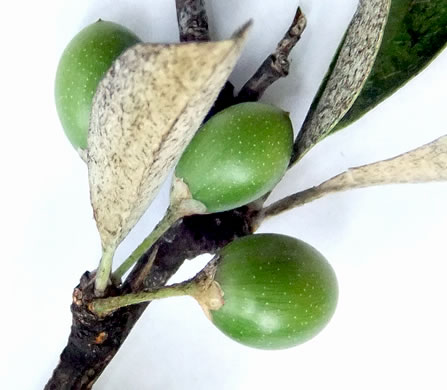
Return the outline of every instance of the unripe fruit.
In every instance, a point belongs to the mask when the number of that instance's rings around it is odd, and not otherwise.
[[[64,51],[58,66],[55,85],[55,95],[57,111],[67,137],[76,149],[85,149],[87,145],[87,134],[93,97],[100,80],[118,56],[126,49],[141,41],[136,35],[126,28],[118,24],[100,20],[83,29],[73,38]]]
[[[258,103],[242,103],[228,108],[215,115],[201,127],[184,152],[175,170],[176,177],[183,180],[187,185],[194,199],[203,203],[206,207],[208,212],[217,212],[224,211],[241,206],[257,199],[272,189],[283,176],[289,164],[293,141],[293,129],[288,113],[269,105]]]
[[[338,297],[338,287],[335,274],[331,266],[319,252],[309,245],[295,238],[276,234],[258,234],[235,240],[220,251],[220,260],[214,280],[218,282],[223,292],[224,305],[218,310],[211,312],[212,322],[224,333],[235,340],[248,346],[265,349],[278,349],[291,347],[307,341],[321,331],[329,321],[335,310]]]

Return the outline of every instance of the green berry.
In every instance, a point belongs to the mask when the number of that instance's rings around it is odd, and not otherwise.
[[[55,85],[55,96],[57,111],[67,137],[76,149],[85,149],[87,145],[87,134],[93,96],[101,79],[117,57],[126,49],[141,41],[136,35],[126,28],[118,24],[100,20],[83,29],[73,38],[64,51],[58,66]]]
[[[291,347],[309,340],[322,330],[332,317],[336,307],[338,296],[338,287],[335,274],[331,266],[319,252],[301,240],[279,234],[258,234],[235,240],[220,251],[220,261],[215,277],[223,291],[224,305],[216,311],[211,311],[212,321],[221,331],[233,339],[248,346],[265,349],[278,349]]]
[[[258,103],[242,103],[228,108],[215,115],[201,127],[184,152],[175,170],[176,177],[183,180],[188,186],[193,198],[206,206],[208,212],[217,212],[224,211],[241,206],[257,199],[268,192],[277,184],[284,174],[289,164],[293,141],[293,129],[288,113],[269,105]]]

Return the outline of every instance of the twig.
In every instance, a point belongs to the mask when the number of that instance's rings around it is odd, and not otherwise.
[[[204,4],[204,0],[176,0],[177,17],[179,30],[180,40],[182,42],[189,42],[193,41],[198,42],[209,41],[208,20]]]
[[[276,216],[284,212],[304,205],[320,198],[332,192],[336,192],[335,190],[330,192],[326,192],[320,191],[319,186],[313,187],[286,197],[272,204],[264,209],[259,215],[259,219],[258,224],[259,224],[264,220],[271,217]]]
[[[306,26],[306,19],[299,6],[292,24],[286,34],[278,44],[276,50],[267,58],[250,79],[242,88],[238,95],[238,101],[255,101],[259,99],[270,85],[279,79],[288,75],[289,71],[290,63],[288,58],[291,51],[299,40]]]
[[[95,298],[93,291],[92,274],[86,273],[81,280],[80,285],[75,288],[71,307],[73,322],[67,345],[61,354],[60,361],[44,390],[89,390],[112,359],[149,303],[144,303],[122,308],[102,320],[88,310],[89,303]],[[204,253],[215,253],[217,249],[238,237],[253,233],[252,221],[256,212],[246,207],[241,208],[218,214],[188,217],[168,230],[161,239],[157,241],[158,250],[149,274],[142,285],[138,285],[138,289],[153,289],[163,286],[178,269],[185,259],[192,258]],[[131,287],[151,258],[144,255],[133,269],[120,290],[116,290],[112,285],[108,292],[108,296],[116,296],[134,292]]]
[[[182,42],[205,42],[210,40],[208,25],[208,19],[205,7],[204,0],[176,0],[177,19],[178,23],[180,40]],[[234,87],[228,80],[217,98],[215,103],[204,120],[205,122],[218,112],[236,103],[234,96]]]

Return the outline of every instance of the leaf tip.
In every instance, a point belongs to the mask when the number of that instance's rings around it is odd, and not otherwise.
[[[232,38],[232,39],[239,40],[242,42],[245,41],[253,25],[253,19],[250,19],[245,23],[233,33]]]

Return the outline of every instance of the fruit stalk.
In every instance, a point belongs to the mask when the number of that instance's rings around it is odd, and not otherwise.
[[[112,277],[113,281],[118,285],[121,278],[144,254],[148,252],[157,241],[172,225],[185,216],[197,214],[204,214],[206,211],[206,207],[200,202],[191,199],[191,195],[188,188],[182,181],[178,179],[174,178],[171,190],[171,201],[166,213],[162,219],[151,233],[146,238],[134,251],[120,266],[114,273]]]
[[[160,299],[179,296],[188,296],[193,295],[195,284],[190,282],[186,283],[181,283],[164,287],[151,291],[144,291],[137,293],[128,294],[120,296],[106,298],[94,300],[89,306],[90,311],[100,317],[104,317],[115,311],[119,308]]]
[[[123,276],[155,243],[176,221],[182,217],[172,209],[168,209],[165,215],[155,228],[131,254],[116,270],[112,275],[112,279],[115,283],[119,284],[119,282]]]
[[[88,305],[90,311],[99,317],[104,317],[121,308],[160,299],[182,296],[189,296],[195,299],[201,306],[209,318],[209,310],[218,310],[223,304],[223,293],[218,284],[214,280],[214,278],[219,260],[217,255],[194,277],[183,282],[144,291],[100,299],[96,299]]]

